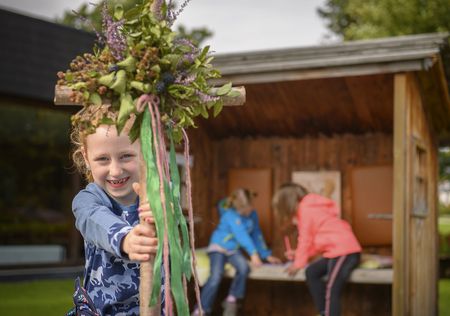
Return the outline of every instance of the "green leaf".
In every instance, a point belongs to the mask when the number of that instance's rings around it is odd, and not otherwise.
[[[198,58],[203,61],[205,58],[209,51],[209,46],[205,46],[202,51],[199,57]]]
[[[143,82],[137,81],[131,81],[130,84],[131,87],[137,90],[145,93],[149,93],[151,91],[151,87],[150,84],[146,83],[145,85]]]
[[[219,88],[216,93],[217,96],[222,96],[227,94],[231,91],[232,85],[232,83],[230,82],[226,84]]]
[[[101,118],[99,121],[99,125],[105,124],[106,125],[114,125],[115,122],[111,118],[105,117]]]
[[[204,64],[210,64],[211,62],[214,58],[214,56],[212,56],[208,57],[205,61]]]
[[[135,32],[128,35],[131,37],[136,38],[142,35],[143,34],[141,30],[140,32]]]
[[[126,71],[122,69],[117,72],[115,82],[109,87],[118,93],[122,94],[125,92],[126,88]]]
[[[209,116],[209,115],[205,105],[204,104],[200,106],[202,118],[203,116],[206,120]]]
[[[65,78],[68,83],[73,81],[73,73],[71,72],[66,72],[65,77]]]
[[[171,61],[165,57],[163,58],[161,58],[160,61],[161,64],[170,65],[171,63]]]
[[[125,25],[133,25],[139,22],[139,19],[134,19],[132,20],[127,21],[126,20]]]
[[[102,100],[99,94],[97,93],[92,93],[89,97],[89,102],[96,105],[100,105],[102,104]]]
[[[131,55],[130,54],[127,58],[117,63],[117,67],[118,66],[124,69],[128,72],[133,72],[136,68],[136,59]]]
[[[161,69],[159,65],[157,64],[153,66],[150,68],[151,70],[157,73],[160,73],[161,71]]]
[[[105,75],[99,78],[98,81],[99,84],[109,87],[113,84],[114,78],[116,73],[114,72],[112,72],[107,75]]]
[[[154,26],[150,28],[150,33],[154,35],[157,39],[158,38],[161,36],[161,31],[159,27],[158,26]]]
[[[123,18],[124,10],[123,5],[119,4],[118,3],[115,7],[114,14],[114,18],[117,20],[121,20]]]
[[[223,103],[222,101],[218,101],[214,106],[213,116],[216,117],[217,117],[217,115],[221,112],[223,107]]]
[[[70,85],[71,88],[75,90],[79,90],[83,88],[87,88],[87,83],[85,82],[78,82],[72,85]]]
[[[181,45],[176,47],[177,50],[183,53],[191,53],[192,51],[192,47],[191,47],[187,45]]]
[[[128,93],[125,93],[121,95],[120,104],[119,115],[118,113],[117,124],[119,133],[120,133],[129,117],[130,113],[134,111],[135,107],[132,96]]]
[[[140,134],[140,128],[142,121],[143,117],[143,113],[141,113],[141,114],[137,116],[135,121],[129,133],[129,137],[132,143],[139,138]]]
[[[98,72],[94,70],[88,72],[89,77],[93,78],[98,76]]]
[[[229,92],[230,93],[225,94],[229,97],[236,97],[240,96],[240,93],[236,90],[231,89]]]

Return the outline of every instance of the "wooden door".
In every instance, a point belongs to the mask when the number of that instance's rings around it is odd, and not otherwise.
[[[271,207],[272,191],[272,173],[270,168],[236,168],[228,170],[228,194],[229,194],[238,188],[245,188],[258,194],[253,200],[253,204],[258,214],[260,225],[266,242],[270,245],[272,240],[272,225],[273,219]]]
[[[392,246],[392,207],[393,185],[393,170],[391,165],[385,166],[365,166],[355,167],[351,169],[352,219],[353,229],[362,246]]]

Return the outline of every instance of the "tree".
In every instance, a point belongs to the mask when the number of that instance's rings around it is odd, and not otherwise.
[[[82,30],[89,31],[87,32],[100,31],[102,28],[102,5],[92,5],[84,2],[77,10],[71,11],[65,11],[62,17],[57,19],[57,22],[66,25]],[[206,28],[195,28],[189,31],[183,26],[179,26],[177,30],[180,37],[190,39],[198,45],[202,43],[205,40],[214,34]],[[126,11],[144,0],[112,0],[108,1],[108,7],[113,7],[118,4],[122,5],[125,11]]]
[[[450,31],[450,0],[327,0],[325,6],[318,9],[318,14],[323,18],[327,20],[327,27],[334,33],[340,36],[345,40],[352,40],[383,37],[436,32],[446,32]]]

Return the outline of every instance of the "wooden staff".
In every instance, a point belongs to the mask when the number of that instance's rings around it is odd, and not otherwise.
[[[140,267],[140,283],[139,287],[140,305],[140,315],[147,316],[156,316],[160,315],[160,308],[159,304],[155,304],[154,306],[150,307],[150,297],[152,289],[153,281],[153,271],[155,256],[150,256],[149,261],[141,262]],[[139,182],[140,186],[139,193],[139,199],[140,203],[146,203],[148,200],[146,186],[146,164],[142,154],[141,154],[139,163],[140,177]],[[141,219],[140,224],[145,225],[151,227],[154,233],[154,236],[156,236],[156,232],[154,224],[150,224]]]

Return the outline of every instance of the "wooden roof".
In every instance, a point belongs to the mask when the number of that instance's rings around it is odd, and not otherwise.
[[[333,45],[217,55],[214,61],[224,76],[222,82],[231,81],[235,84],[244,84],[247,91],[247,101],[244,107],[226,107],[216,119],[201,120],[200,125],[206,128],[213,137],[220,138],[232,136],[244,137],[249,136],[270,136],[293,137],[309,135],[344,133],[361,134],[369,132],[393,133],[393,74],[401,72],[417,72],[421,81],[427,88],[425,93],[439,94],[439,98],[433,98],[433,109],[430,113],[440,121],[440,127],[450,125],[450,106],[446,85],[449,81],[445,77],[441,78],[437,73],[445,73],[441,57],[448,52],[448,34],[428,34],[364,41],[351,42]],[[435,106],[445,108],[436,110]],[[432,91],[433,86],[440,87]]]
[[[323,78],[398,72],[427,70],[434,64],[437,54],[445,54],[449,56],[448,33],[433,33],[369,40],[354,41],[331,45],[327,45],[238,53],[217,55],[213,62],[221,71],[226,80],[232,80],[235,84],[279,81],[318,78]]]
[[[322,134],[329,135],[336,133],[349,133],[360,134],[368,132],[382,132],[391,133],[393,125],[393,77],[390,73],[370,76],[359,76],[266,83],[246,84],[247,100],[245,105],[240,107],[226,107],[217,118],[202,121],[201,125],[207,128],[214,137],[221,138],[232,136],[280,136],[285,137]]]

